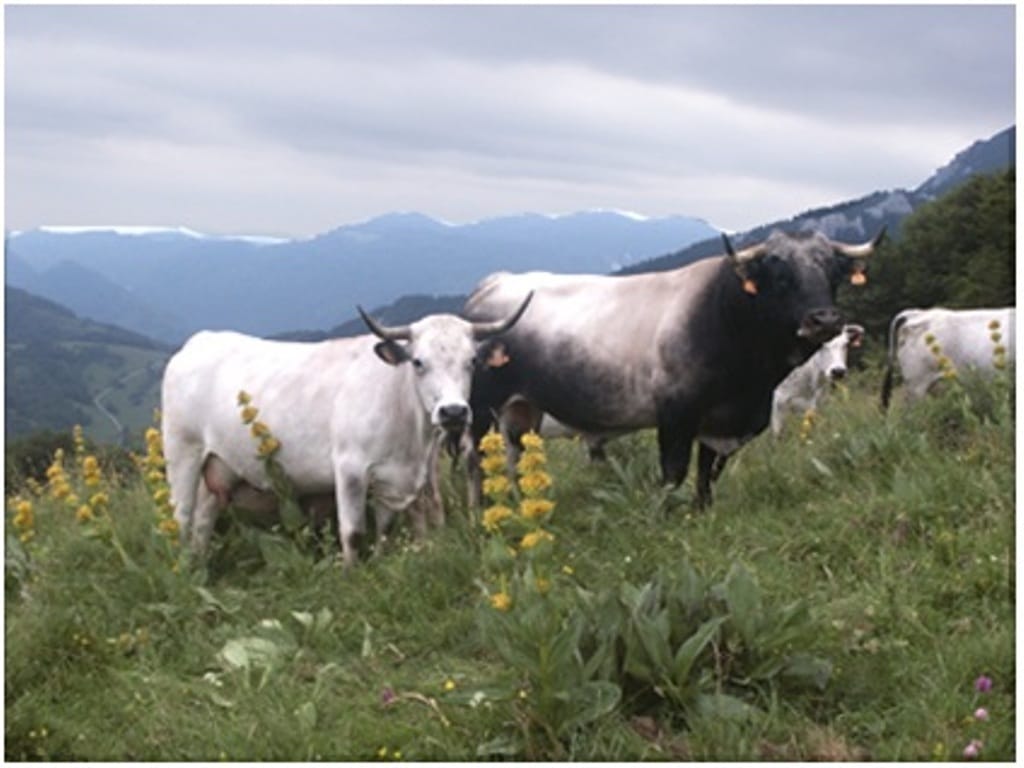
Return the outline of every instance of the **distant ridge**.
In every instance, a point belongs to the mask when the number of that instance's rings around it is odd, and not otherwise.
[[[923,203],[947,193],[977,173],[999,172],[1015,165],[1015,126],[1011,126],[986,140],[975,142],[912,191],[900,189],[874,192],[863,197],[809,210],[790,218],[765,224],[730,237],[731,242],[738,247],[763,240],[775,229],[792,232],[811,230],[820,231],[832,239],[848,242],[867,240],[885,226],[890,237],[898,237],[901,221]],[[632,274],[673,269],[723,252],[721,237],[713,237],[661,256],[620,269],[614,274]]]

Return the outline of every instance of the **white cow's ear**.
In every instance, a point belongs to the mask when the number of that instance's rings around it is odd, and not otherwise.
[[[410,356],[404,346],[396,342],[388,340],[379,342],[374,346],[374,350],[378,357],[390,365],[398,365],[410,360]]]

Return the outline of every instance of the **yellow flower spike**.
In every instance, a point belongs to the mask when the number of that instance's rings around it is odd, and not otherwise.
[[[162,441],[160,431],[152,426],[145,431],[145,441],[148,447],[160,446]]]
[[[504,454],[495,454],[487,456],[481,460],[480,465],[483,472],[487,475],[492,475],[503,472],[507,463]]]
[[[992,319],[988,325],[988,329],[994,331],[1000,328],[1000,322],[996,319]]]
[[[544,446],[544,440],[535,432],[531,431],[521,437],[521,442],[524,448],[528,451],[542,451]]]
[[[265,437],[260,443],[257,450],[258,455],[262,458],[268,458],[272,456],[280,449],[281,445],[277,439],[272,437]]]
[[[501,522],[513,516],[513,510],[506,506],[500,505],[494,505],[485,510],[482,517],[482,523],[486,530],[490,532],[496,532]]]
[[[264,422],[258,421],[254,421],[250,427],[250,432],[254,438],[261,438],[270,436],[271,434],[269,427]]]
[[[491,430],[480,440],[480,451],[486,455],[503,454],[505,450],[505,445],[503,437],[498,432]]]
[[[564,574],[569,575],[574,575],[574,569],[569,565],[563,565],[561,570]]]
[[[83,505],[79,506],[76,512],[76,520],[81,523],[92,521],[94,518],[93,510],[87,505]]]
[[[551,487],[552,483],[552,479],[550,475],[545,472],[538,470],[522,476],[519,480],[519,488],[525,493],[529,495],[533,495],[541,493]]]
[[[520,506],[520,512],[523,517],[532,520],[536,520],[541,518],[548,514],[554,507],[554,502],[546,499],[534,498],[528,498],[523,500]]]
[[[483,493],[490,496],[500,495],[508,492],[511,488],[511,484],[507,477],[500,475],[485,478],[483,482]]]
[[[94,455],[88,455],[83,459],[82,466],[83,472],[92,474],[100,471],[98,460]]]
[[[239,390],[237,397],[237,402],[239,406],[245,406],[251,404],[251,395],[243,390]]]
[[[259,412],[258,409],[251,405],[245,405],[241,411],[241,419],[244,424],[249,424],[254,421]]]
[[[446,692],[450,692],[456,688],[456,684],[453,679],[449,678],[445,682],[443,687]]]
[[[545,465],[547,461],[546,457],[543,453],[531,451],[527,451],[521,457],[516,466],[517,470],[520,474],[526,474],[540,469]]]
[[[157,528],[163,533],[169,536],[174,536],[178,534],[179,530],[179,526],[177,520],[172,517],[161,520]]]
[[[990,334],[990,338],[993,343],[998,343],[1001,341],[1002,337],[1001,333],[998,331],[994,331]]]
[[[535,581],[535,585],[537,590],[540,595],[545,595],[549,592],[551,588],[551,584],[550,580],[541,577],[537,577]]]
[[[520,549],[527,550],[534,548],[543,541],[553,541],[555,537],[550,533],[542,529],[529,532],[523,536],[520,542]]]
[[[109,497],[107,493],[103,492],[99,492],[90,497],[89,501],[89,505],[94,508],[107,506],[109,503]]]
[[[512,601],[510,596],[506,593],[502,591],[491,595],[489,599],[492,607],[501,612],[508,612],[512,606]]]
[[[152,496],[154,502],[159,505],[162,505],[169,500],[169,489],[165,487],[164,488],[160,488],[155,491]]]

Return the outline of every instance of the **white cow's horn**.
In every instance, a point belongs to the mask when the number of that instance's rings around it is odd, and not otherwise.
[[[365,312],[361,307],[357,305],[357,309],[364,322],[374,334],[384,340],[391,341],[407,341],[411,339],[411,329],[409,325],[403,326],[387,327],[382,325]]]

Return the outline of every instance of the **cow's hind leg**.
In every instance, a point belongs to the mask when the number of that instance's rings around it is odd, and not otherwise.
[[[699,509],[709,506],[712,502],[712,485],[718,478],[723,470],[728,458],[728,455],[721,454],[701,442],[698,449],[697,497],[696,502]]]
[[[170,490],[175,519],[178,525],[183,544],[191,538],[198,493],[201,485],[201,472],[204,458],[199,444],[170,441],[165,439],[166,474]]]

